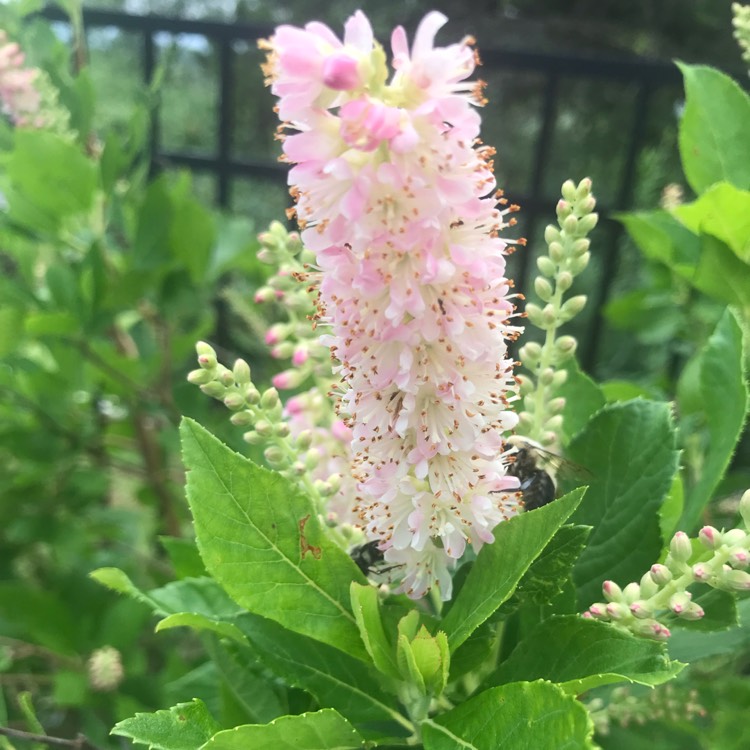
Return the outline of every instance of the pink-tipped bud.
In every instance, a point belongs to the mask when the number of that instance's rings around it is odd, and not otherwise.
[[[309,356],[309,349],[305,346],[298,346],[294,351],[292,358],[292,364],[296,366],[300,366],[308,360]]]
[[[651,567],[650,574],[654,582],[659,586],[663,586],[669,583],[672,579],[672,572],[664,565],[660,564],[656,564]]]
[[[265,286],[255,292],[254,298],[254,302],[257,304],[267,303],[273,301],[277,298],[277,294],[272,288]]]
[[[724,544],[729,547],[740,546],[746,546],[748,541],[748,535],[743,529],[732,529],[722,534],[722,540]]]
[[[635,634],[655,640],[664,641],[668,639],[670,635],[670,631],[656,620],[651,619],[649,620],[640,620],[634,621],[630,627]]]
[[[593,618],[592,614],[588,611],[584,611],[581,616],[586,619],[591,619]]]
[[[640,619],[644,619],[652,617],[654,613],[654,607],[648,601],[640,600],[632,603],[629,608],[634,617]]]
[[[610,580],[604,582],[602,587],[603,593],[608,602],[617,602],[621,601],[623,597],[623,593],[620,587],[614,582]]]
[[[733,568],[746,568],[750,562],[750,553],[744,547],[736,547],[730,550],[728,561]]]
[[[704,564],[700,563],[692,566],[692,571],[694,579],[699,582],[706,582],[710,579],[711,575],[711,570]]]
[[[707,525],[702,528],[699,533],[699,539],[702,544],[709,549],[714,550],[720,546],[722,542],[722,534],[716,528]]]
[[[669,599],[669,609],[677,615],[680,615],[687,610],[691,602],[691,595],[687,592],[677,592]]]
[[[588,611],[589,615],[597,619],[605,619],[608,617],[606,609],[606,604],[600,603],[596,603],[591,605]]]
[[[323,84],[329,88],[339,91],[351,90],[361,85],[361,77],[359,73],[357,60],[352,57],[343,51],[339,51],[327,57],[323,64]]]
[[[670,544],[670,554],[675,561],[681,562],[685,562],[692,556],[692,547],[689,536],[681,531],[677,531],[673,537]]]
[[[730,570],[722,575],[722,581],[729,589],[737,591],[746,591],[750,590],[750,574],[744,571],[734,570]]]
[[[627,615],[629,611],[624,605],[617,602],[610,602],[606,608],[607,615],[613,620],[619,620],[624,619]]]
[[[705,612],[700,606],[692,602],[691,602],[679,613],[679,617],[684,620],[693,621],[700,619],[704,616]]]
[[[298,370],[287,370],[272,377],[272,382],[275,388],[282,390],[294,388],[298,387],[302,382],[305,376],[305,374]]]

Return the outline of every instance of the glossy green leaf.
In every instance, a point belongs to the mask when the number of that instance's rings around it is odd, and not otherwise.
[[[544,679],[558,684],[567,693],[574,696],[601,685],[625,681],[647,685],[656,685],[668,681],[681,671],[683,665],[669,660],[665,645],[621,631],[608,624],[572,615],[549,617],[527,634],[511,654],[486,681],[486,687],[523,680]]]
[[[333,707],[350,720],[356,723],[368,737],[379,728],[388,728],[387,733],[408,731],[411,725],[400,712],[394,697],[383,690],[379,673],[370,666],[336,649],[293,632],[257,615],[246,614],[237,623],[249,639],[258,659],[288,684],[305,690],[315,697],[320,705]]]
[[[280,750],[344,750],[364,747],[364,740],[355,729],[342,716],[332,709],[323,709],[316,712],[278,718],[268,724],[246,725],[219,732],[206,743],[201,746],[201,750]]]
[[[111,733],[117,735],[127,737],[137,744],[147,745],[153,750],[193,750],[204,745],[221,728],[211,715],[202,701],[195,699],[191,702],[179,704],[167,710],[161,710],[154,713],[140,713],[115,725]]]
[[[607,405],[568,446],[568,457],[590,470],[589,491],[572,518],[573,522],[593,526],[593,532],[574,569],[574,576],[581,609],[600,598],[602,583],[609,578],[623,584],[640,578],[658,558],[662,547],[659,520],[659,508],[670,490],[678,463],[675,434],[668,403],[638,400]]]
[[[456,708],[421,724],[425,750],[536,750],[591,750],[595,747],[592,741],[593,726],[586,710],[581,703],[549,682],[519,682],[489,689],[470,699]]]
[[[462,588],[441,624],[441,629],[447,634],[452,653],[466,640],[475,629],[491,616],[499,606],[511,596],[522,576],[581,501],[584,491],[580,489],[570,493],[564,497],[539,509],[519,515],[498,525],[494,531],[495,543],[483,546]]]
[[[369,660],[350,606],[349,585],[352,580],[365,580],[360,571],[343,550],[327,538],[310,500],[282,476],[262,468],[229,449],[194,421],[185,418],[181,426],[183,453],[187,470],[187,494],[194,519],[198,545],[207,569],[237,603],[251,611],[278,622],[289,629],[320,640],[361,659]]]
[[[169,231],[169,244],[172,255],[185,267],[194,283],[198,284],[202,282],[207,270],[212,249],[216,236],[216,230],[213,214],[198,201],[191,193],[191,181],[188,175],[182,176],[172,190],[172,215]]]
[[[673,210],[673,214],[696,235],[709,234],[724,242],[740,260],[750,264],[750,191],[740,190],[728,183],[722,182],[712,186],[694,202],[679,206]]]
[[[705,234],[700,236],[701,252],[697,270],[687,280],[699,290],[723,303],[743,307],[750,306],[750,264],[739,259],[724,242],[710,235]]]
[[[380,598],[377,589],[370,585],[363,585],[352,581],[351,588],[351,599],[352,607],[360,632],[363,642],[373,662],[379,671],[394,678],[399,679],[399,674],[395,659],[395,645],[388,642],[384,628],[380,611]]]
[[[14,307],[4,306],[0,308],[0,357],[3,357],[13,351],[19,342],[19,338],[18,331],[24,326],[24,314],[22,310]]]
[[[692,530],[727,468],[743,428],[748,408],[748,388],[743,370],[743,339],[741,329],[732,313],[727,309],[698,359],[699,398],[692,401],[694,406],[700,404],[703,419],[707,433],[704,451],[705,456],[697,482],[687,490],[680,526],[685,531]]]
[[[688,229],[668,212],[661,210],[646,212],[635,212],[616,216],[625,226],[629,234],[646,257],[667,265],[682,275],[692,275],[698,262],[700,251],[700,242],[697,236]]]
[[[684,78],[686,94],[686,103],[679,130],[679,147],[684,171],[690,185],[696,193],[701,193],[715,183],[725,181],[741,189],[750,189],[750,97],[741,87],[725,74],[711,67],[678,63]]]

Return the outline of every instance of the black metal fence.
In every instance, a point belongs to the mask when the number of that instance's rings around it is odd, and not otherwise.
[[[523,206],[523,233],[528,237],[534,236],[542,219],[548,219],[559,196],[546,188],[563,83],[572,79],[592,81],[603,90],[613,85],[627,85],[632,95],[629,116],[617,124],[621,152],[616,160],[619,173],[614,179],[616,186],[606,202],[599,201],[605,219],[611,211],[632,208],[637,167],[645,143],[647,126],[656,92],[668,88],[677,89],[682,81],[678,70],[670,63],[633,59],[603,59],[577,55],[565,55],[492,49],[482,45],[483,77],[506,73],[537,78],[536,117],[538,125],[533,138],[527,187],[523,192],[509,191],[512,199]],[[270,26],[247,23],[227,23],[170,18],[153,15],[136,16],[105,10],[85,9],[84,20],[87,29],[109,27],[140,35],[142,47],[142,77],[149,82],[157,68],[159,49],[156,39],[160,33],[198,35],[207,39],[215,51],[218,59],[218,105],[215,112],[217,138],[214,153],[204,154],[167,150],[162,147],[158,112],[153,126],[152,157],[155,164],[181,166],[216,176],[216,203],[229,208],[234,181],[239,178],[261,178],[285,182],[286,167],[276,161],[275,154],[269,154],[267,159],[248,160],[233,155],[236,77],[234,61],[237,42],[253,42],[272,33]],[[602,333],[602,308],[609,296],[618,263],[619,231],[616,223],[604,220],[602,232],[607,234],[597,242],[597,252],[601,258],[598,284],[594,289],[588,330],[581,353],[584,366],[589,370],[596,358]],[[517,287],[525,290],[531,271],[532,252],[520,253],[514,272]],[[42,13],[47,19],[65,21],[65,16],[56,8],[46,8]],[[664,126],[675,128],[675,121]]]

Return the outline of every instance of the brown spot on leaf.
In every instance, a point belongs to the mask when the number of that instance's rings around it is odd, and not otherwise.
[[[306,524],[310,518],[310,514],[299,520],[300,542],[300,549],[302,560],[309,551],[315,559],[319,559],[321,556],[321,548],[309,544],[304,533],[304,529]]]

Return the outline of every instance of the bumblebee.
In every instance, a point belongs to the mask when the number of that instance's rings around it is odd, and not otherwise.
[[[370,573],[383,572],[378,569],[384,561],[384,552],[379,549],[379,541],[375,540],[353,547],[349,553],[351,558],[366,577]]]

